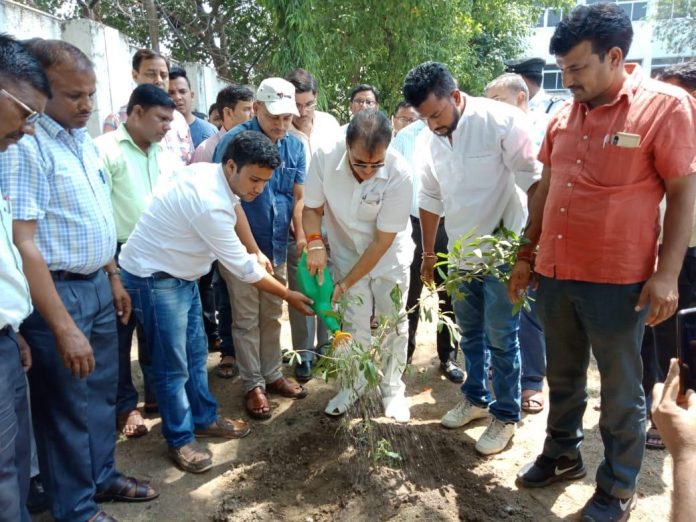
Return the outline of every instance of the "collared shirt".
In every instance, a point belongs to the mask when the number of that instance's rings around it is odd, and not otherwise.
[[[189,164],[193,154],[194,148],[188,124],[183,116],[177,110],[173,110],[173,118],[170,129],[165,136],[163,140],[169,150],[185,165]],[[121,123],[127,121],[127,105],[121,107],[117,113],[112,113],[105,119],[102,129],[102,133],[107,133],[116,130]]]
[[[539,158],[551,171],[549,192],[545,204],[536,270],[542,275],[564,279],[604,283],[629,284],[647,280],[654,271],[659,228],[658,205],[664,194],[664,180],[696,173],[696,102],[683,90],[647,77],[639,66],[626,65],[629,75],[613,102],[591,109],[586,104],[577,102],[564,106],[551,121]],[[629,141],[616,133],[625,133],[639,137],[640,145],[627,146]]]
[[[218,130],[215,126],[199,117],[195,117],[194,121],[189,126],[192,141],[194,149],[200,145],[205,140],[215,135]]]
[[[9,325],[17,332],[21,323],[32,311],[29,286],[23,273],[21,256],[13,244],[12,235],[12,203],[9,195],[0,189],[0,329]]]
[[[274,170],[271,180],[266,185],[263,192],[253,201],[249,203],[242,201],[242,206],[249,220],[254,237],[261,251],[277,266],[286,262],[289,230],[294,203],[294,188],[296,184],[304,184],[306,172],[304,147],[299,139],[290,134],[276,143],[280,154],[281,165]],[[248,130],[262,132],[256,117],[231,129],[221,140],[216,149],[213,160],[216,164],[220,162],[227,146],[238,133]]]
[[[13,202],[13,219],[23,221],[37,220],[35,242],[50,270],[63,270],[83,274],[90,274],[107,264],[114,255],[116,246],[115,226],[109,192],[98,151],[85,129],[68,130],[44,113],[36,123],[34,136],[25,135],[17,145],[0,156],[0,186],[7,190]]]
[[[195,149],[191,163],[197,163],[201,162],[212,163],[215,150],[220,141],[227,131],[223,126],[214,135],[205,140]]]
[[[528,101],[528,110],[533,113],[548,115],[550,117],[560,110],[566,102],[563,98],[551,95],[542,88]]]
[[[177,168],[182,168],[179,161],[160,143],[151,143],[147,154],[134,142],[123,122],[117,130],[98,137],[94,141],[98,148],[103,162],[105,176],[110,192],[118,242],[122,243],[127,240],[144,209],[151,199],[159,180],[165,181],[172,177]]]
[[[240,201],[232,192],[226,179],[221,164],[199,163],[180,170],[176,179],[166,190],[155,196],[151,204],[146,209],[120,254],[119,261],[122,267],[132,274],[141,277],[148,277],[157,272],[165,272],[180,279],[194,281],[210,271],[212,262],[218,259],[234,276],[247,283],[254,283],[262,279],[266,272],[258,262],[256,256],[248,253],[235,232],[236,218],[235,208]]]
[[[380,168],[373,177],[361,183],[354,177],[347,160],[345,140],[340,140],[331,148],[315,151],[309,171],[305,197],[305,206],[311,208],[324,207],[324,220],[326,225],[332,260],[342,277],[350,271],[374,239],[377,230],[398,234],[392,244],[370,273],[373,278],[410,265],[413,257],[414,245],[411,239],[409,212],[412,193],[412,184],[409,166],[402,156],[391,149],[387,150],[384,167]]]
[[[308,170],[310,165],[312,155],[321,147],[332,147],[339,130],[340,126],[337,120],[331,115],[325,112],[319,111],[315,111],[311,135],[309,136],[299,130],[293,124],[289,130],[289,133],[298,138],[302,142],[305,152],[305,163]]]
[[[528,120],[523,112],[516,107],[485,98],[466,96],[466,105],[452,137],[452,143],[445,137],[438,136],[431,132],[424,134],[418,141],[419,152],[416,159],[422,182],[419,198],[419,206],[429,212],[446,216],[445,226],[449,239],[448,247],[451,251],[456,240],[469,233],[479,236],[492,234],[502,222],[506,228],[519,233],[526,222],[526,199],[524,192],[541,177],[535,170],[533,149]]]
[[[414,159],[414,155],[416,148],[416,141],[418,136],[423,132],[430,132],[426,129],[427,125],[424,121],[419,119],[400,130],[391,142],[390,147],[397,151],[411,164]],[[413,184],[413,195],[410,215],[419,219],[419,213],[418,196],[421,184],[419,171],[414,171],[412,176]]]

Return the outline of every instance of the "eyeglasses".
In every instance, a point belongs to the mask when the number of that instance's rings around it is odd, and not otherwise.
[[[414,122],[419,120],[423,120],[423,118],[411,117],[395,117],[395,120],[405,125],[409,125]]]
[[[311,110],[315,108],[316,106],[316,100],[312,100],[312,101],[302,104],[297,103],[296,106],[298,110],[298,111],[307,110]]]
[[[356,104],[358,104],[357,105],[370,107],[375,106],[377,102],[375,100],[369,99],[355,99],[351,102]]]
[[[40,117],[41,113],[31,108],[23,102],[13,95],[4,89],[0,89],[0,94],[3,94],[14,102],[29,115],[25,119],[25,124],[31,125],[35,124],[39,117]]]
[[[377,170],[385,166],[385,162],[375,163],[370,163],[354,162],[352,158],[352,154],[349,149],[348,153],[348,157],[350,165],[355,169],[359,170],[363,170],[372,169]]]

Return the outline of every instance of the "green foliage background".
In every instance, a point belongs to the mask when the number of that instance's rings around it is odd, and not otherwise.
[[[400,89],[404,76],[411,67],[426,60],[447,62],[465,91],[478,94],[489,80],[503,70],[503,60],[523,53],[523,40],[545,7],[567,6],[575,2],[563,0],[257,0],[23,0],[34,6],[65,18],[84,16],[117,28],[129,36],[136,45],[150,46],[152,26],[158,28],[161,47],[179,61],[199,61],[213,66],[221,76],[235,82],[253,84],[270,75],[282,75],[299,66],[315,74],[320,84],[320,106],[345,121],[347,117],[347,93],[357,83],[371,83],[379,88],[384,97],[383,108],[390,112],[400,99]],[[154,4],[158,19],[148,24],[146,3]]]

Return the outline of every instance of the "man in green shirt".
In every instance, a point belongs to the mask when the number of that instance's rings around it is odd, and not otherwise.
[[[164,136],[169,131],[176,105],[163,90],[149,84],[142,84],[133,91],[127,107],[127,120],[114,131],[95,138],[104,167],[105,180],[110,190],[117,236],[117,253],[126,241],[159,186],[164,186],[177,167],[177,160],[167,148],[160,143]],[[116,410],[118,430],[128,437],[144,436],[148,431],[137,407],[138,394],[132,382],[130,356],[133,333],[137,326],[139,359],[145,382],[145,409],[149,411],[156,409],[156,401],[152,392],[150,376],[150,357],[146,341],[133,313],[127,325],[118,324],[119,348],[119,377]]]

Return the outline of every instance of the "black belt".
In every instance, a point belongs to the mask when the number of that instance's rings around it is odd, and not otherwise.
[[[75,273],[63,270],[56,271],[50,271],[53,281],[73,281],[90,280],[97,276],[99,270],[96,271],[90,274],[83,274]]]
[[[688,247],[686,253],[686,257],[689,257],[696,258],[696,247]]]
[[[156,280],[169,279],[171,279],[175,278],[175,277],[167,273],[162,271],[158,271],[151,274],[151,277]]]
[[[9,325],[7,325],[0,329],[0,336],[4,336],[9,335],[12,330],[11,326]]]

